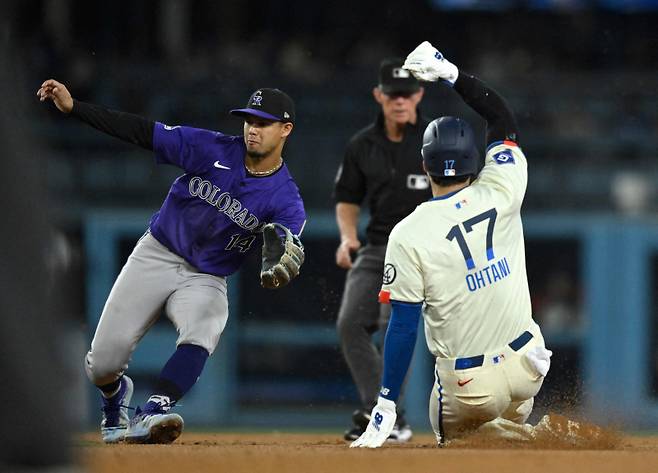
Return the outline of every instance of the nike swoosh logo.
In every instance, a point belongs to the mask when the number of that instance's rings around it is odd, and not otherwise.
[[[221,169],[229,170],[232,168],[222,165],[219,161],[215,161],[214,163],[214,167]]]
[[[462,387],[467,384],[473,380],[473,378],[471,378],[469,379],[464,381],[460,380],[459,379],[457,383],[459,387]]]

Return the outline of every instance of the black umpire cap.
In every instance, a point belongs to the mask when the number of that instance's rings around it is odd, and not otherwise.
[[[279,89],[265,88],[260,88],[253,93],[250,97],[245,108],[230,110],[231,114],[240,116],[251,115],[271,120],[294,123],[295,119],[295,109],[293,100],[285,93]]]
[[[407,70],[402,68],[404,61],[400,58],[386,58],[380,63],[379,80],[379,87],[382,92],[388,95],[393,95],[397,94],[406,95],[410,95],[419,91],[421,87],[419,81]]]

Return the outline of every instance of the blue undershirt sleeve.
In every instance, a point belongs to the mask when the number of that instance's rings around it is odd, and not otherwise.
[[[382,385],[379,395],[396,403],[399,396],[401,387],[409,367],[413,353],[417,336],[418,324],[421,315],[422,303],[409,303],[391,300],[392,310],[388,328],[386,333],[384,347],[384,365]]]

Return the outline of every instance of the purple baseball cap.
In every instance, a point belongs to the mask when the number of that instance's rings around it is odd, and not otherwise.
[[[266,88],[262,88],[255,91],[249,99],[246,108],[236,109],[231,110],[230,113],[234,115],[241,116],[251,115],[271,120],[294,123],[295,117],[295,108],[292,99],[285,93],[278,89]]]

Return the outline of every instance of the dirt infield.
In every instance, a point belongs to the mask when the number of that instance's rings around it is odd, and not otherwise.
[[[437,448],[432,435],[419,435],[409,444],[402,446],[388,446],[375,450],[350,449],[336,435],[322,434],[256,433],[186,433],[172,445],[103,445],[97,434],[85,435],[77,451],[81,461],[91,473],[125,472],[130,473],[185,473],[189,472],[274,473],[286,472],[305,473],[352,473],[365,472],[388,473],[440,472],[489,473],[506,472],[611,473],[658,472],[658,437],[618,436],[613,446],[600,444],[590,445],[591,449],[574,449],[554,444],[544,448],[540,445],[512,443],[487,443],[485,438],[441,448]]]

